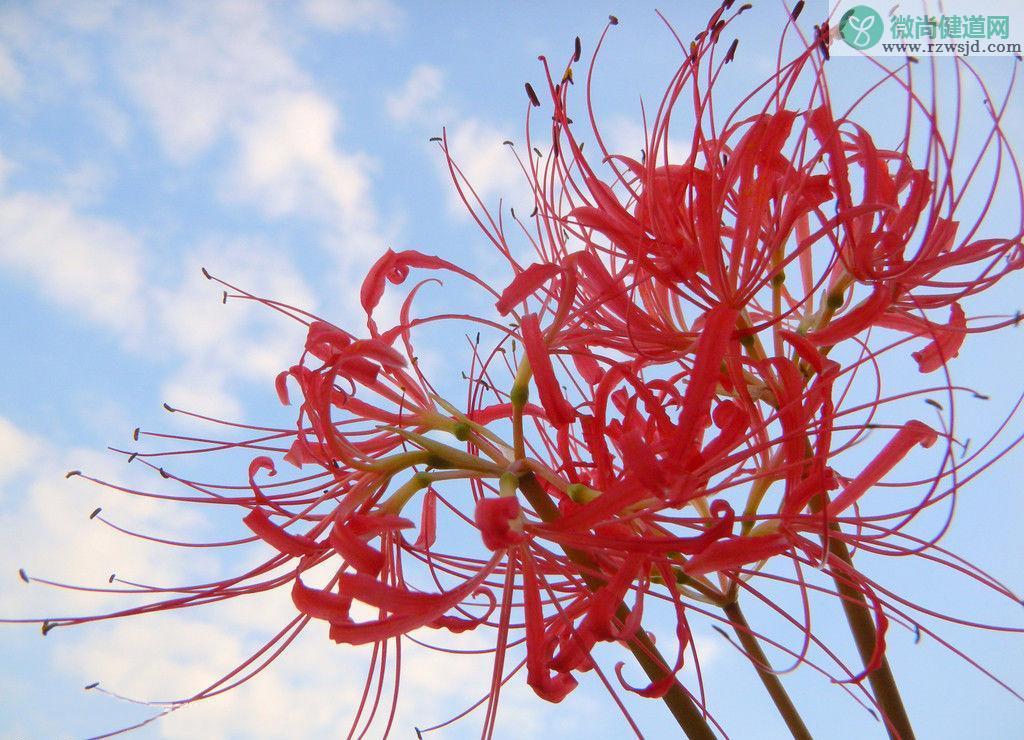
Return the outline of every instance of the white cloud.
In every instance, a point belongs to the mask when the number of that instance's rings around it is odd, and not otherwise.
[[[205,152],[224,135],[248,124],[267,96],[279,90],[305,86],[305,80],[295,61],[277,39],[274,22],[266,7],[255,3],[185,4],[163,13],[155,11],[135,15],[123,27],[121,70],[130,91],[150,117],[166,153],[183,163]]]
[[[0,416],[0,486],[16,475],[32,466],[38,460],[42,446],[39,440],[23,432],[8,420]]]
[[[85,103],[93,119],[93,123],[97,129],[113,147],[121,148],[128,142],[132,129],[132,121],[122,108],[110,101],[98,96],[91,96]]]
[[[387,0],[307,0],[302,5],[303,12],[309,21],[322,28],[332,31],[342,31],[353,30],[365,32],[376,30],[390,31],[396,29],[402,21],[402,14],[399,8]]]
[[[14,168],[13,164],[0,151],[0,191],[5,185],[8,177],[10,173]]]
[[[330,220],[339,216],[348,227],[357,231],[370,230],[374,226],[368,171],[370,162],[369,157],[344,153],[335,146],[334,139],[340,125],[339,112],[323,96],[308,92],[283,92],[267,97],[262,103],[258,114],[239,134],[239,155],[237,163],[228,177],[225,192],[227,199],[247,200],[258,205],[268,215],[273,217],[304,215]]]
[[[101,608],[109,597],[96,594],[68,591],[56,592],[40,584],[23,584],[15,574],[24,567],[30,575],[90,586],[106,586],[110,572],[119,571],[123,577],[167,583],[182,579],[185,569],[180,552],[156,549],[149,543],[114,531],[97,520],[90,521],[89,514],[96,507],[102,507],[104,516],[129,529],[169,536],[202,538],[209,530],[195,514],[180,506],[111,491],[78,477],[64,478],[68,469],[80,469],[103,479],[124,481],[125,485],[151,489],[165,483],[159,476],[143,474],[142,465],[126,466],[123,460],[112,455],[83,450],[63,450],[14,426],[10,421],[0,418],[0,442],[14,442],[15,450],[5,451],[3,462],[14,462],[0,482],[0,529],[4,534],[5,547],[0,555],[0,602],[8,605],[3,616],[44,616],[56,613],[80,613]]]
[[[86,161],[65,170],[59,178],[60,190],[69,202],[79,206],[92,205],[103,200],[114,178],[114,173],[110,168],[93,161]]]
[[[303,217],[324,224],[331,231],[362,240],[375,233],[378,221],[371,191],[372,159],[366,154],[346,149],[339,140],[343,124],[340,108],[320,92],[290,52],[285,34],[268,6],[251,3],[224,3],[180,6],[171,13],[152,12],[138,17],[126,28],[121,67],[131,93],[148,114],[166,154],[181,164],[188,164],[226,142],[229,154],[224,161],[219,193],[225,201],[252,205],[268,218]],[[355,4],[347,10],[361,18],[371,18],[370,5]]]
[[[499,197],[505,205],[531,208],[533,201],[526,178],[509,148],[503,145],[502,141],[511,139],[510,133],[479,119],[471,118],[461,122],[448,132],[448,144],[452,157],[480,199],[490,208],[496,208]],[[453,214],[465,215],[465,208],[454,189],[449,186],[449,204]],[[446,181],[450,177],[447,165],[443,159],[438,158],[439,175]]]
[[[0,97],[13,98],[19,94],[23,86],[23,78],[9,52],[4,46],[0,46]]]
[[[167,547],[131,538],[89,520],[88,513],[95,505],[103,506],[103,516],[131,529],[173,538],[214,540],[219,533],[190,509],[172,503],[143,499],[105,490],[81,478],[64,479],[63,472],[72,465],[100,477],[151,490],[175,490],[171,483],[136,464],[129,467],[112,456],[57,448],[0,418],[0,469],[12,474],[0,487],[20,494],[0,497],[0,530],[6,534],[0,557],[0,598],[7,616],[97,613],[129,606],[125,597],[53,590],[40,583],[22,584],[16,574],[21,567],[31,575],[105,587],[111,570],[124,578],[165,585],[192,583],[225,576],[216,553]],[[209,607],[128,618],[71,628],[60,628],[39,645],[41,659],[34,670],[43,671],[47,664],[85,684],[97,681],[105,688],[139,700],[175,699],[191,695],[236,667],[296,615],[286,587]],[[164,738],[323,737],[337,734],[353,717],[363,688],[370,647],[339,646],[328,641],[325,625],[315,621],[264,673],[238,689],[170,714],[154,727]],[[444,681],[438,680],[439,655],[405,642],[402,657],[403,688],[395,734],[402,737],[413,725],[444,720],[474,702],[486,689],[491,663],[488,655],[444,656]],[[538,726],[525,686],[510,686],[503,692],[503,704],[518,726]],[[473,633],[457,636],[421,629],[418,638],[473,649],[486,647],[491,636]],[[473,736],[483,716],[480,712],[460,725],[458,736]],[[372,618],[372,610],[359,606],[354,614],[361,619]],[[7,628],[0,639],[15,639],[15,628]],[[110,701],[96,693],[89,698],[98,705]],[[116,729],[116,725],[93,728],[98,732]],[[254,558],[266,551],[253,546]]]
[[[468,183],[488,208],[496,207],[498,197],[507,205],[525,207],[528,213],[534,201],[526,178],[512,153],[502,142],[516,139],[511,129],[477,117],[459,116],[456,108],[445,100],[443,71],[431,65],[421,65],[414,68],[403,85],[386,97],[387,110],[392,119],[403,124],[417,124],[424,132],[436,135],[447,118],[457,119],[457,123],[447,127],[447,141],[452,156]],[[446,161],[431,148],[431,155],[445,191],[449,193],[449,206],[452,215],[467,218],[466,210],[450,180],[450,173]]]
[[[437,119],[439,124],[444,115],[444,109],[438,106],[439,99],[444,88],[443,75],[439,68],[429,65],[421,65],[414,68],[405,84],[398,91],[386,97],[386,104],[389,115],[395,120],[401,123],[407,123],[414,120],[429,123],[426,119]]]
[[[122,335],[129,335],[138,329],[143,308],[140,294],[142,283],[139,243],[127,230],[111,222],[77,213],[62,199],[32,194],[16,194],[0,200],[0,263],[7,269],[33,279],[41,293],[55,303]]]
[[[165,383],[163,389],[166,400],[176,407],[194,410],[223,418],[239,418],[241,408],[233,391],[238,380],[263,382],[270,394],[272,381],[276,374],[294,363],[302,341],[301,326],[262,306],[241,305],[233,301],[226,306],[219,305],[219,286],[202,279],[200,269],[205,266],[213,275],[223,276],[246,291],[309,310],[315,309],[315,301],[311,291],[285,254],[268,246],[250,241],[216,241],[211,240],[186,255],[182,261],[179,280],[176,285],[155,291],[153,302],[155,312],[154,329],[184,362]]]
[[[637,120],[620,116],[612,119],[608,125],[602,128],[602,135],[608,146],[610,151],[639,159],[641,150],[646,148],[647,144],[643,127]],[[673,161],[679,160],[679,155],[670,144],[670,153],[675,153]]]

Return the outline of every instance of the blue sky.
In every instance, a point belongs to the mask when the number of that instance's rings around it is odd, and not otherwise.
[[[230,418],[291,422],[273,394],[273,377],[297,358],[303,333],[260,307],[239,302],[221,306],[219,288],[201,278],[200,266],[254,292],[305,307],[352,329],[358,328],[358,284],[365,269],[387,247],[416,249],[473,264],[500,287],[509,279],[455,199],[432,137],[445,125],[456,157],[487,203],[530,204],[503,139],[521,140],[526,101],[521,84],[542,79],[537,54],[567,57],[578,34],[588,55],[610,11],[621,17],[598,76],[599,114],[613,143],[628,151],[639,141],[638,98],[653,99],[678,62],[678,50],[651,5],[618,3],[392,3],[385,0],[308,0],[304,2],[119,3],[4,3],[0,8],[0,336],[5,355],[0,397],[0,616],[31,615],[100,608],[99,598],[23,585],[16,571],[98,585],[114,570],[174,583],[228,572],[232,563],[134,542],[87,519],[99,504],[119,523],[170,537],[188,533],[205,540],[238,523],[206,521],[202,513],[114,495],[62,475],[77,468],[132,485],[154,484],[104,447],[130,444],[131,429],[195,430],[160,409],[162,401]],[[202,613],[171,615],[53,633],[43,641],[35,627],[0,629],[0,738],[84,737],[148,717],[150,710],[81,690],[92,680],[138,699],[188,694],[232,667],[289,618],[291,603],[284,592]],[[361,684],[360,658],[313,629],[264,675],[233,694],[184,710],[137,733],[141,737],[322,737],[340,734]],[[891,637],[892,660],[923,738],[1007,737],[1024,723],[1022,704],[936,645],[898,630]],[[1022,589],[1020,524],[1024,521],[1017,454],[962,495],[949,546]],[[497,736],[628,737],[627,729],[593,680],[558,707],[543,705],[516,680],[506,698]],[[705,625],[699,633],[711,703],[737,738],[786,736],[745,661]],[[488,674],[479,662],[409,656],[399,738],[477,699]],[[1005,624],[1022,625],[1021,613],[915,563],[879,564],[880,574],[926,601]],[[1018,333],[976,339],[955,366],[958,380],[982,388],[1003,406],[1018,393],[1024,357]],[[880,735],[879,726],[839,689],[804,671],[788,679],[818,737],[855,738]],[[768,2],[735,27],[744,39],[724,92],[734,92],[769,63],[763,43],[785,15]],[[949,630],[944,633],[1020,690],[1024,657],[1019,638]],[[685,37],[699,29],[712,5],[675,3],[662,9]],[[642,727],[653,737],[671,732],[658,702],[633,702]],[[959,423],[980,436],[993,423],[985,410],[965,406]],[[992,313],[1019,302],[1020,279],[989,298]],[[835,85],[855,84],[866,72],[851,58],[835,68]],[[473,715],[439,737],[477,737],[481,720]],[[985,60],[981,72],[1004,84],[1010,60]],[[445,365],[445,348],[434,348],[424,359],[455,378],[462,367]],[[821,625],[850,654],[841,626]],[[1009,119],[1022,122],[1019,89]],[[223,477],[245,480],[243,463]],[[444,293],[430,300],[474,300]]]

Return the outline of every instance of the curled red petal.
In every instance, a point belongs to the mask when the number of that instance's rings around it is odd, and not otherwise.
[[[255,476],[258,471],[263,470],[267,470],[270,476],[276,475],[276,469],[273,460],[266,456],[260,456],[253,459],[250,463],[248,471],[249,484],[257,502],[266,502],[267,498],[255,482]]]
[[[910,451],[913,447],[919,444],[924,447],[930,447],[937,440],[937,433],[929,426],[918,420],[911,420],[905,424],[883,448],[843,490],[829,506],[828,511],[831,516],[835,516],[856,502],[863,494],[896,466]]]
[[[351,621],[349,615],[352,599],[329,591],[309,587],[302,583],[300,578],[296,576],[291,593],[293,603],[298,611],[310,617],[327,621],[333,624],[343,624]]]
[[[254,534],[280,552],[293,557],[301,557],[321,552],[325,548],[307,536],[295,535],[288,532],[283,528],[273,523],[262,508],[254,508],[247,516],[243,518],[243,522]]]
[[[829,346],[852,337],[868,328],[878,320],[889,306],[892,300],[892,287],[883,283],[876,285],[871,295],[859,304],[824,327],[807,335],[808,339],[817,346]]]
[[[291,372],[288,371],[283,371],[277,375],[275,381],[275,388],[279,399],[282,405],[290,405],[289,396],[287,386],[287,378]]]
[[[335,624],[330,637],[337,642],[357,645],[371,643],[405,634],[435,621],[477,589],[480,584],[493,569],[502,556],[496,554],[482,569],[471,578],[450,591],[437,594],[416,594],[427,598],[416,602],[422,606],[409,612],[403,612],[381,619],[361,623]],[[397,594],[387,594],[379,590],[373,590],[365,581],[366,577],[349,574],[341,574],[351,588],[353,579],[360,579],[357,585],[362,589],[360,593],[368,599],[378,599],[392,604],[405,603]],[[303,612],[318,618],[326,618],[299,608]]]
[[[370,269],[361,287],[360,296],[361,305],[369,316],[378,304],[383,294],[386,281],[396,284],[403,282],[407,276],[409,268],[434,269],[452,269],[452,264],[436,256],[423,254],[414,250],[408,250],[396,253],[389,248]]]
[[[674,673],[667,671],[663,677],[649,684],[645,687],[635,687],[629,684],[625,679],[623,675],[623,669],[626,663],[619,661],[615,666],[616,675],[620,683],[625,689],[642,697],[653,699],[661,699],[666,695],[676,682],[677,678]]]
[[[531,313],[524,316],[521,327],[525,350],[534,376],[542,405],[550,422],[556,426],[562,426],[572,423],[576,417],[575,411],[565,398],[558,384],[547,348],[544,342],[537,315]]]
[[[337,553],[359,573],[375,576],[380,573],[384,565],[384,557],[381,552],[372,547],[353,533],[345,525],[335,522],[328,536],[328,540]]]
[[[736,537],[731,539],[719,540],[710,544],[702,551],[693,556],[684,567],[686,573],[697,576],[717,571],[734,569],[775,556],[789,548],[790,542],[784,533],[778,532],[769,535]]]
[[[476,525],[480,532],[483,543],[489,550],[496,551],[506,549],[520,543],[526,537],[523,533],[512,528],[512,523],[520,516],[521,508],[517,499],[510,497],[487,497],[479,500],[476,505],[474,519]]]
[[[520,272],[504,290],[495,305],[500,315],[507,315],[513,308],[535,292],[544,284],[562,272],[562,268],[554,264],[542,263],[535,263]]]

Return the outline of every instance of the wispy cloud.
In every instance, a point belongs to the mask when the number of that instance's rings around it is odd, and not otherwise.
[[[14,61],[8,49],[4,46],[0,44],[0,97],[9,98],[16,97],[21,91],[23,84],[23,78]]]
[[[403,13],[397,5],[386,0],[306,0],[302,5],[303,13],[309,21],[324,29],[337,32],[354,30],[364,32],[379,30],[384,31],[395,31],[403,21]]]
[[[445,108],[439,104],[441,95],[444,89],[444,80],[442,71],[436,66],[423,64],[414,68],[401,88],[386,96],[386,104],[389,115],[398,123],[408,123],[415,120],[426,121],[437,118],[438,124],[444,118]]]
[[[30,280],[41,294],[52,302],[123,336],[137,332],[143,308],[141,297],[142,277],[140,246],[137,239],[126,229],[110,221],[77,213],[66,200],[32,193],[20,193],[0,198],[0,264],[5,269]]]

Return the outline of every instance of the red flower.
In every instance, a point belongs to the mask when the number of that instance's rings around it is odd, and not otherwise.
[[[615,693],[594,651],[601,642],[625,645],[649,678],[635,687],[617,665],[618,686],[643,697],[663,699],[688,735],[705,738],[712,732],[695,696],[677,677],[693,648],[691,619],[716,620],[732,627],[795,736],[809,736],[738,604],[760,598],[796,628],[795,641],[771,640],[778,648],[840,682],[853,683],[860,699],[879,708],[892,735],[908,736],[909,724],[884,659],[888,624],[916,624],[917,608],[858,570],[850,549],[892,555],[918,553],[959,573],[974,573],[910,527],[916,518],[960,489],[952,414],[931,423],[908,419],[899,402],[935,388],[891,391],[881,365],[910,344],[920,373],[942,370],[939,390],[953,396],[950,362],[970,346],[970,333],[1006,327],[1015,317],[971,318],[970,298],[1022,266],[1021,234],[990,237],[983,221],[999,183],[997,171],[973,222],[962,214],[965,193],[955,191],[955,163],[935,105],[913,92],[907,65],[888,72],[848,111],[831,103],[820,56],[828,48],[826,27],[730,111],[713,105],[714,87],[738,51],[718,47],[740,9],[726,1],[691,44],[652,119],[640,159],[607,150],[592,113],[589,132],[599,151],[589,160],[569,111],[578,46],[561,78],[546,77],[552,113],[550,150],[525,160],[537,205],[530,232],[537,261],[522,267],[502,231],[476,200],[468,205],[511,268],[505,289],[498,291],[465,267],[415,251],[388,252],[370,269],[360,293],[370,335],[364,339],[320,320],[309,321],[304,353],[275,383],[282,404],[298,386],[296,427],[216,446],[261,451],[251,462],[246,496],[179,478],[207,501],[243,509],[242,522],[267,551],[265,563],[237,577],[177,592],[143,589],[163,600],[109,614],[50,620],[48,628],[201,603],[286,587],[300,617],[286,629],[319,622],[337,643],[398,643],[417,628],[494,632],[494,663],[483,733],[491,732],[509,653],[523,645],[526,681],[542,699],[559,703],[577,686],[579,674],[594,670]],[[411,270],[446,271],[494,301],[498,317],[449,314],[412,320],[413,286],[396,324],[381,331],[373,315],[388,286],[403,284]],[[425,378],[414,352],[414,329],[446,320],[464,321],[488,337],[470,342],[467,401],[460,406],[442,398],[443,380]],[[812,628],[810,591],[837,595],[849,616],[864,665],[848,667]],[[928,125],[925,162],[916,159],[918,128],[908,123],[894,145],[857,122],[862,107],[887,88]],[[669,609],[674,618],[674,643],[655,647],[643,625],[648,603]],[[996,114],[972,169],[1011,156]],[[922,481],[897,482],[904,460],[931,454],[939,469]],[[795,587],[807,613],[791,615],[771,598],[779,584]],[[684,116],[694,127],[681,152],[671,137],[672,121]],[[276,456],[299,470],[260,487],[257,476],[276,474]],[[469,192],[442,139],[458,192]],[[353,617],[356,602],[377,611],[373,620]],[[332,574],[317,587],[309,573],[320,565]],[[355,720],[370,727],[376,702]],[[969,461],[981,470],[990,462],[976,453]],[[887,329],[901,337],[884,345]]]

